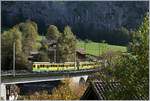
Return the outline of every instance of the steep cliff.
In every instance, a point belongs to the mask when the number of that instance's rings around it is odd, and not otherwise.
[[[141,22],[145,13],[148,12],[148,1],[124,1],[118,2],[114,1],[110,2],[99,1],[91,2],[86,2],[82,1],[78,2],[66,2],[43,1],[45,2],[39,1],[23,1],[25,2],[13,1],[9,2],[3,1],[2,4],[2,27],[7,26],[12,26],[27,19],[30,19],[34,21],[38,24],[40,32],[44,32],[46,29],[48,25],[53,24],[59,27],[60,31],[61,30],[63,29],[65,25],[70,25],[78,37],[84,38],[89,37],[96,33],[96,34],[101,33],[101,32],[102,30],[109,31],[120,28],[120,27],[124,27],[128,29],[135,29]]]

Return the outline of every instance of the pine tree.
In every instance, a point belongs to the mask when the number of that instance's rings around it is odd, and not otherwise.
[[[64,33],[63,31],[62,35],[58,41],[58,48],[60,56],[61,61],[65,62],[69,61],[73,61],[74,60],[75,52],[76,46],[75,48],[76,44],[76,39],[72,31],[71,32],[71,28],[68,26],[67,25],[64,29]]]
[[[57,27],[53,25],[50,25],[47,30],[46,37],[48,40],[56,40],[57,41],[60,36],[60,33]]]

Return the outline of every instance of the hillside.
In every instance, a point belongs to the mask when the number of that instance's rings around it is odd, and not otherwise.
[[[114,1],[110,2],[101,2],[97,1],[91,2],[66,2],[60,1],[62,2],[48,1],[43,2],[41,1],[32,2],[28,1],[21,2],[13,1],[9,2],[5,1],[2,1],[2,27],[9,27],[26,20],[29,19],[36,22],[38,24],[39,32],[44,34],[47,29],[48,25],[52,24],[57,26],[61,31],[63,30],[64,26],[69,25],[77,36],[78,37],[82,39],[88,39],[99,42],[102,40],[106,40],[108,43],[113,44],[127,44],[128,42],[128,38],[124,37],[124,36],[120,38],[121,35],[119,34],[118,29],[123,27],[127,29],[128,30],[133,30],[138,27],[143,19],[144,14],[149,11],[148,10],[148,1],[137,1],[125,2],[127,1],[119,2]],[[116,37],[113,36],[115,35]]]
[[[86,54],[89,54],[93,55],[98,56],[107,51],[117,51],[126,52],[127,51],[126,47],[122,46],[112,45],[110,45],[106,43],[102,43],[90,42],[86,43],[83,41],[78,41],[77,46],[79,48],[83,48],[83,50],[86,44]]]

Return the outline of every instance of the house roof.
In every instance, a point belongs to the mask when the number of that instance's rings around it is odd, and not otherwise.
[[[110,91],[112,91],[122,93],[124,93],[121,91],[125,90],[125,87],[121,86],[122,85],[118,82],[110,81],[112,82],[107,82],[96,80],[98,81],[95,81],[91,82],[89,86],[81,98],[83,100],[89,100],[87,99],[91,94],[89,93],[94,93],[96,95],[96,99],[99,100],[108,100],[108,97],[110,93],[114,93]],[[145,96],[138,96],[134,95],[129,99],[135,99],[133,100],[139,99],[137,100],[149,99]],[[119,101],[121,98],[118,98]],[[92,91],[94,92],[91,92]]]
[[[38,54],[40,52],[36,51],[31,51],[30,54]]]
[[[86,53],[84,49],[82,48],[77,48],[76,51],[77,52],[81,54],[84,54],[85,56]]]
[[[117,88],[120,92],[120,83],[116,82],[108,82],[110,83],[106,82],[100,81],[94,81],[96,82],[92,82],[92,87],[95,92],[97,95],[99,99],[103,99],[106,100],[107,99],[106,92],[108,92],[116,89]]]

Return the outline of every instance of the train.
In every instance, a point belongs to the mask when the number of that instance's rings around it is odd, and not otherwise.
[[[78,63],[72,62],[57,63],[43,62],[33,62],[32,67],[32,71],[35,72],[43,72],[58,71],[65,71],[78,70],[93,69],[99,67],[100,67],[100,62],[90,62],[86,61],[84,62],[76,62]]]

